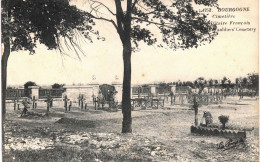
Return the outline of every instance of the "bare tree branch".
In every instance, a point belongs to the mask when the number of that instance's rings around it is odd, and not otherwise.
[[[98,3],[107,9],[111,14],[115,16],[116,14],[111,11],[104,3],[98,1],[92,0],[90,0],[91,2]]]
[[[132,6],[132,10],[133,10],[135,6],[138,2],[140,0],[135,0]]]
[[[116,29],[118,28],[115,22],[111,19],[106,19],[108,18],[94,16],[94,15],[88,12],[86,12],[84,13],[94,19],[106,21],[112,23]]]

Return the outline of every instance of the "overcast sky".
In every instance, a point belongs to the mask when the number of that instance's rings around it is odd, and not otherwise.
[[[140,45],[141,52],[132,53],[132,84],[143,83],[151,83],[161,81],[169,82],[179,80],[183,81],[194,80],[201,76],[207,79],[221,79],[224,75],[233,81],[236,77],[245,76],[247,73],[258,72],[258,5],[256,0],[252,1],[244,0],[220,0],[220,7],[246,7],[250,6],[250,12],[242,13],[236,13],[236,18],[231,21],[249,21],[251,25],[243,26],[243,28],[257,28],[257,32],[219,32],[219,34],[212,43],[198,48],[198,49],[172,51],[167,49],[159,49],[152,46]],[[82,56],[80,61],[71,51],[71,56],[75,58],[66,57],[62,60],[59,51],[48,50],[42,45],[38,46],[34,55],[29,55],[29,53],[21,51],[17,52],[12,52],[9,58],[8,65],[8,74],[7,81],[8,85],[22,85],[28,81],[33,81],[40,85],[44,84],[63,83],[67,84],[88,83],[92,80],[92,75],[96,75],[96,81],[100,83],[110,83],[115,81],[115,76],[118,75],[118,81],[122,82],[123,73],[122,47],[118,36],[113,26],[105,22],[101,22],[96,25],[101,25],[100,34],[106,37],[106,41],[94,41],[94,43],[85,44],[82,48],[85,52],[87,56]],[[85,7],[79,2],[77,3],[83,8]],[[214,21],[219,21],[219,19],[214,19]]]

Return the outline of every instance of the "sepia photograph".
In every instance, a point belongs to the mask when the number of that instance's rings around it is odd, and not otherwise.
[[[147,162],[183,162],[240,161],[251,162],[259,161],[259,0],[248,0],[1,0],[1,147],[1,161],[8,162]]]

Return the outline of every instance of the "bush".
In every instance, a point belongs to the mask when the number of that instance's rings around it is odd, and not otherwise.
[[[229,120],[229,116],[222,115],[218,117],[219,120],[222,124],[222,128],[225,129],[225,126],[226,124]]]
[[[52,89],[59,89],[63,88],[64,84],[53,83],[55,84],[52,85]]]

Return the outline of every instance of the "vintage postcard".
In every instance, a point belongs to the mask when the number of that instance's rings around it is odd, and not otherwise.
[[[99,162],[114,161],[118,162],[131,161],[199,161],[259,161],[259,0],[50,0],[1,0],[1,81],[2,161],[24,162],[73,161],[94,161]]]

